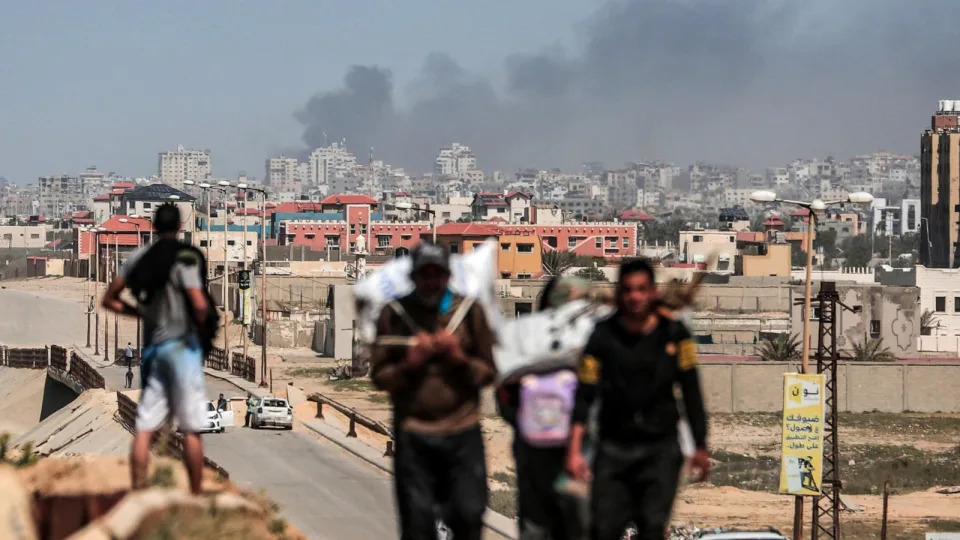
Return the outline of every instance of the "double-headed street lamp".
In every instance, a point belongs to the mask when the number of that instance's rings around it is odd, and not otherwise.
[[[779,199],[773,191],[762,190],[753,192],[750,196],[750,200],[755,203],[774,203],[789,204],[801,207],[808,210],[809,219],[806,232],[806,252],[807,256],[805,272],[805,284],[802,343],[802,372],[806,373],[808,368],[810,325],[812,266],[813,262],[813,232],[816,227],[817,214],[824,212],[828,206],[840,204],[870,204],[874,198],[870,193],[862,192],[851,193],[844,199],[825,201],[818,199],[809,202]]]
[[[832,205],[849,203],[858,204],[869,204],[874,198],[871,194],[864,192],[851,193],[843,200],[824,201],[819,198],[809,202],[779,199],[773,191],[760,190],[753,192],[750,196],[751,201],[757,203],[778,203],[799,206],[808,210],[809,219],[806,232],[806,249],[807,257],[805,271],[805,281],[801,368],[801,373],[807,373],[810,343],[811,289],[813,254],[813,232],[816,227],[817,214],[824,212],[827,207]],[[794,520],[794,539],[799,540],[802,532],[803,497],[798,495],[795,499]]]

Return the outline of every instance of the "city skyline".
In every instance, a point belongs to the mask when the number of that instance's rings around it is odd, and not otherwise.
[[[685,164],[700,160],[760,169],[810,155],[850,156],[880,149],[915,156],[925,114],[936,99],[951,98],[960,76],[938,68],[937,45],[950,37],[948,13],[960,5],[851,2],[838,11],[825,2],[773,10],[755,3],[632,2],[611,2],[596,10],[566,2],[551,11],[544,2],[512,8],[510,17],[493,16],[507,3],[438,8],[419,2],[369,15],[369,4],[323,8],[292,2],[283,11],[253,8],[217,10],[225,4],[153,6],[135,13],[109,10],[109,4],[83,8],[68,5],[53,19],[29,5],[12,4],[6,23],[0,23],[0,44],[11,54],[4,79],[17,82],[0,90],[0,176],[22,184],[50,174],[74,174],[91,165],[132,177],[153,174],[158,152],[177,147],[211,148],[214,176],[232,178],[241,170],[261,177],[264,160],[283,154],[305,158],[322,132],[362,157],[374,145],[379,159],[417,174],[431,170],[437,149],[456,140],[472,147],[483,170],[513,171],[522,166],[576,170],[583,161],[600,161],[615,167],[632,160],[658,158]],[[303,20],[319,13],[348,27],[326,35],[345,46],[329,56]],[[263,46],[242,41],[260,24],[267,35],[284,37]],[[269,84],[263,70],[285,66],[283,84]],[[441,22],[469,18],[474,24],[452,30]],[[111,22],[109,33],[92,23],[94,19]],[[194,60],[163,69],[168,60]],[[386,25],[393,32],[370,38]],[[343,26],[324,22],[326,31]],[[344,88],[344,73],[354,74]],[[332,118],[331,107],[345,114]]]

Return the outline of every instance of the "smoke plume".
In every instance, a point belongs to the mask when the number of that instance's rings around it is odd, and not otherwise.
[[[919,135],[938,99],[960,98],[960,74],[954,52],[955,21],[960,20],[960,2],[903,2],[880,0],[817,0],[785,4],[751,0],[624,0],[607,2],[578,29],[581,45],[575,55],[517,53],[503,60],[506,82],[500,89],[482,75],[467,72],[450,56],[437,52],[426,57],[409,100],[398,101],[389,68],[353,65],[345,75],[342,88],[318,92],[294,117],[304,125],[303,141],[310,149],[343,138],[359,156],[376,146],[378,157],[414,172],[429,170],[439,148],[454,141],[472,146],[482,169],[511,171],[523,166],[577,170],[582,161],[600,161],[615,167],[627,161],[661,158],[683,163],[705,160],[755,167],[781,165],[797,157],[832,155],[843,157],[879,149],[916,155]]]

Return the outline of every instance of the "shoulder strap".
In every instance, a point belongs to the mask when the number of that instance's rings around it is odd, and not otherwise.
[[[447,325],[446,330],[451,333],[455,331],[463,321],[470,309],[474,304],[474,299],[471,297],[464,297],[451,317]]]
[[[393,300],[387,304],[401,319],[413,333],[420,332],[421,328],[412,318],[398,300]]]

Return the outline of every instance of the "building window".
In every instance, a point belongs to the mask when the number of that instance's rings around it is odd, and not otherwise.
[[[361,234],[366,234],[367,232],[367,225],[361,223],[360,226],[360,230]]]
[[[577,245],[582,239],[581,237],[577,237],[571,236],[572,237],[568,237],[568,241],[567,243],[569,248],[571,249],[576,247]]]
[[[629,246],[629,238],[627,237],[623,237],[622,240],[622,247],[623,249],[627,249]]]
[[[502,243],[500,244],[501,248],[501,251],[505,252],[509,252],[511,244],[509,243]]]
[[[149,209],[152,207],[152,203],[148,202],[143,202],[143,208],[145,209]]]
[[[517,249],[518,253],[532,253],[535,246],[531,243],[517,243]]]
[[[945,305],[946,307],[946,297],[940,296],[935,298],[935,312],[945,312],[946,310]]]
[[[954,297],[955,305],[954,311],[960,313],[960,297]]]
[[[384,248],[386,247],[390,247],[392,236],[390,235],[378,235],[377,238],[378,243],[378,247]]]
[[[408,234],[402,234],[401,236],[401,240],[405,240],[404,241],[413,239],[412,238],[412,235]]]
[[[693,238],[693,242],[703,242],[703,236],[699,235],[694,235]]]
[[[532,274],[528,273],[518,273],[517,275],[517,279],[530,279],[532,278]]]
[[[200,240],[199,244],[201,248],[202,247],[207,247],[207,241],[205,240]],[[289,236],[288,237],[289,239]]]
[[[326,247],[339,247],[340,243],[340,239],[339,235],[326,235]]]
[[[532,309],[533,307],[532,303],[528,302],[517,302],[515,305],[515,315],[518,316],[524,315],[532,313]]]
[[[233,240],[228,240],[227,243],[228,246],[233,246],[235,245],[235,241]],[[307,235],[308,238],[312,237],[312,235]]]
[[[602,249],[603,245],[602,244],[603,240],[601,237],[597,237],[595,241],[595,247],[598,249]]]
[[[31,234],[31,239],[39,239],[39,234]]]
[[[556,249],[557,247],[557,238],[554,236],[544,236],[543,239],[549,247]]]
[[[355,234],[356,234],[356,228],[355,224],[350,224],[349,229],[351,237],[352,236]]]
[[[870,320],[870,335],[871,339],[880,339],[880,326],[881,324],[879,320]]]
[[[450,253],[459,253],[459,244],[457,243],[451,243],[450,246]]]
[[[501,208],[497,208],[497,213],[504,213],[506,212],[506,208],[500,207]]]

